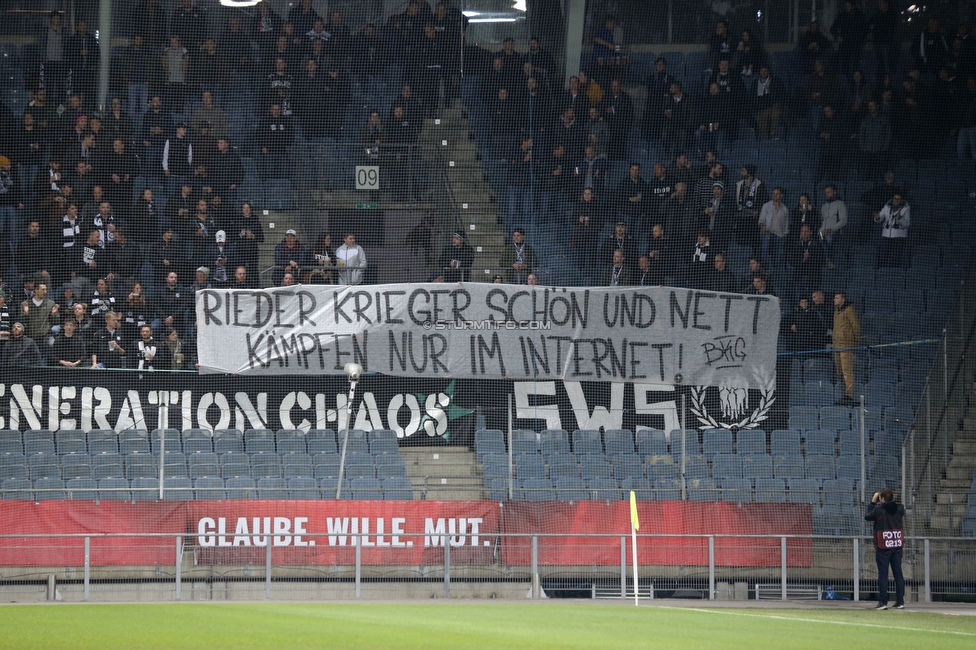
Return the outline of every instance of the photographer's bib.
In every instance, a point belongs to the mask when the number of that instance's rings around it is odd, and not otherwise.
[[[874,539],[876,547],[881,550],[900,549],[904,547],[904,533],[902,529],[896,530],[883,530],[874,532]]]

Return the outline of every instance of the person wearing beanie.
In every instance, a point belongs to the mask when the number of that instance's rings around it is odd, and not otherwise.
[[[7,368],[20,368],[41,365],[41,356],[39,350],[35,342],[25,335],[25,329],[23,323],[15,322],[11,329],[10,338],[7,342],[2,354],[0,366]]]
[[[451,244],[445,248],[438,261],[438,266],[444,269],[445,282],[465,282],[470,280],[470,270],[474,260],[474,249],[465,242],[462,233],[454,232],[452,236]]]

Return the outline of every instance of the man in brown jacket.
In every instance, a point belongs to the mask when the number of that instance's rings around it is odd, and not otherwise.
[[[835,349],[853,348],[859,344],[861,330],[855,306],[847,302],[845,292],[840,292],[834,295],[834,314],[832,336],[832,344]],[[843,378],[846,388],[845,397],[837,403],[850,406],[854,404],[854,352],[850,350],[834,351],[834,359],[837,372]]]

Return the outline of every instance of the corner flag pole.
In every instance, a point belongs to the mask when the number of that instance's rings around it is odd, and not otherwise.
[[[637,548],[637,541],[636,534],[640,525],[637,510],[637,505],[635,492],[631,489],[630,494],[630,510],[632,529],[633,576],[635,606],[639,606],[639,586],[638,571]]]

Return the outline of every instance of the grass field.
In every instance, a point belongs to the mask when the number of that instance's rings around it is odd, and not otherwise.
[[[976,648],[976,617],[943,615],[908,611],[728,609],[661,607],[628,607],[620,604],[574,603],[431,603],[415,604],[216,604],[7,606],[0,611],[0,648],[100,648],[263,648],[453,648],[597,648],[604,649],[637,648],[832,648],[850,650],[855,648],[968,649]]]

